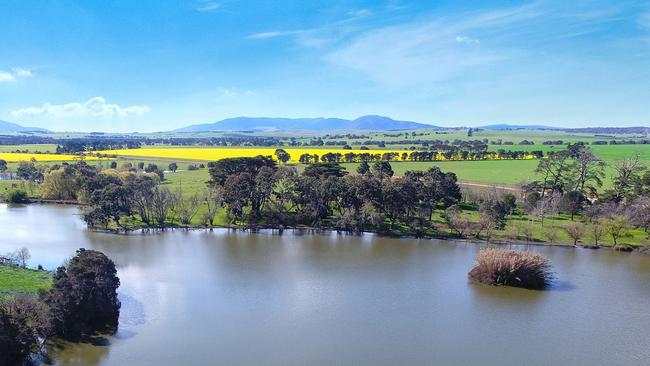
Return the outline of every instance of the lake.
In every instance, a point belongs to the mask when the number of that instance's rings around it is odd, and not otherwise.
[[[119,293],[122,304],[118,333],[96,344],[58,344],[50,347],[50,354],[56,365],[529,365],[650,365],[650,255],[558,247],[520,246],[549,256],[559,279],[548,292],[470,284],[466,277],[482,244],[448,241],[388,238],[372,235],[318,234],[294,231],[253,233],[232,230],[194,231],[173,230],[166,233],[118,235],[88,231],[73,206],[35,205],[15,207],[0,204],[0,254],[27,246],[33,255],[29,265],[53,269],[81,247],[103,251],[116,263],[121,283]]]

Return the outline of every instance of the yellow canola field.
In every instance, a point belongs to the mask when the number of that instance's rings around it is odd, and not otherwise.
[[[29,161],[33,158],[38,162],[46,162],[65,161],[69,161],[80,160],[80,156],[76,155],[56,154],[45,154],[23,153],[8,153],[0,152],[0,160],[5,160],[3,161],[10,162]],[[97,160],[101,158],[95,156],[83,156],[83,160]]]
[[[254,157],[260,155],[267,156],[271,156],[275,159],[275,152],[276,148],[241,148],[218,147],[216,148],[147,148],[99,151],[97,153],[109,155],[115,155],[125,157],[158,158],[167,159],[197,160],[202,161],[213,161],[226,158],[245,157]],[[322,155],[328,153],[340,153],[344,155],[351,152],[357,154],[367,153],[374,154],[383,154],[389,152],[401,153],[405,151],[397,150],[349,150],[338,148],[288,148],[283,148],[290,156],[290,162],[298,162],[301,155],[306,153]]]

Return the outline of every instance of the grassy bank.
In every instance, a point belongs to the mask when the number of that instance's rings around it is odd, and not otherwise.
[[[0,265],[0,294],[13,293],[34,293],[41,289],[48,289],[51,287],[52,279],[51,272]]]

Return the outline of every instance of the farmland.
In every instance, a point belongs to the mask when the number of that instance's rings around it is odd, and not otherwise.
[[[151,158],[174,159],[185,161],[213,161],[226,158],[264,156],[273,156],[276,148],[249,148],[245,147],[237,148],[218,148],[198,147],[186,148],[164,147],[162,148],[148,148],[116,150],[99,151],[98,154],[107,155],[116,155],[122,157],[134,157]],[[332,148],[284,148],[285,151],[291,155],[290,162],[298,162],[299,158],[302,154],[315,154],[320,155],[328,153],[339,153],[343,154],[350,153],[359,154],[366,153],[381,154],[389,152],[394,152],[399,153],[404,152],[399,150],[351,150]]]
[[[76,155],[58,154],[53,154],[49,153],[47,154],[25,153],[18,153],[0,152],[0,160],[4,160],[9,163],[13,162],[28,161],[32,159],[36,160],[38,162],[51,162],[70,161],[79,160],[82,158]],[[84,156],[83,159],[86,160],[99,160],[100,158],[93,156]]]

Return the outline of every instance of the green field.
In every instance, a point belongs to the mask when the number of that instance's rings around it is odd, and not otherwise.
[[[52,277],[51,273],[46,271],[42,271],[6,266],[0,266],[0,294],[5,293],[34,293],[41,289],[47,289],[51,287]]]
[[[21,145],[0,145],[0,152],[14,152],[17,150],[22,151],[26,150],[29,152],[45,152],[52,153],[56,151],[57,144],[25,144]]]

